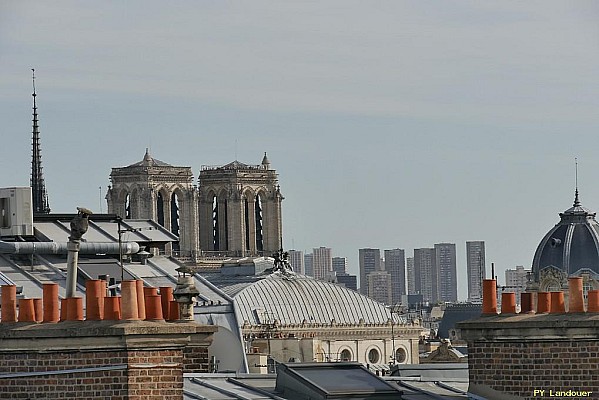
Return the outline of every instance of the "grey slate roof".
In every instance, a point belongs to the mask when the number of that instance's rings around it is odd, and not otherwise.
[[[440,324],[439,322],[438,336],[442,338],[450,338],[449,331],[455,328],[456,323],[470,319],[476,318],[480,316],[482,312],[482,304],[459,303],[457,304],[452,304],[447,306],[444,312]]]
[[[272,399],[286,399],[275,391],[276,375],[242,374],[229,374],[218,373],[214,374],[184,374],[184,400],[208,399],[212,400],[241,399],[253,400]],[[464,380],[456,381],[451,379],[447,381],[441,376],[428,380],[422,380],[417,377],[410,377],[406,378],[386,376],[382,378],[392,385],[396,386],[399,393],[397,399],[410,400],[450,400],[467,399],[468,380],[467,375]]]

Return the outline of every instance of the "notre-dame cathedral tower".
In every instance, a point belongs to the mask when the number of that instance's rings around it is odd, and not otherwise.
[[[270,255],[282,247],[281,194],[276,171],[271,169],[266,153],[260,165],[247,165],[237,161],[221,166],[202,166],[199,178],[199,188],[193,185],[193,175],[190,167],[176,167],[152,158],[147,150],[143,160],[127,167],[113,168],[110,177],[111,183],[106,198],[108,202],[108,212],[118,215],[125,219],[152,219],[180,237],[179,246],[165,248],[166,254],[196,261],[204,258]]]
[[[203,253],[223,253],[235,257],[258,255],[270,256],[282,247],[282,227],[281,202],[284,198],[281,194],[276,171],[270,168],[270,163],[265,153],[261,165],[248,165],[235,161],[223,166],[203,166],[199,176],[199,196],[200,242]]]
[[[108,204],[108,212],[118,215],[124,219],[152,219],[180,238],[179,243],[173,248],[165,247],[166,254],[187,258],[196,259],[199,252],[197,214],[198,210],[197,191],[193,184],[193,175],[190,167],[177,167],[153,158],[146,149],[143,160],[128,166],[119,168],[113,168],[110,176],[111,184],[106,197]]]

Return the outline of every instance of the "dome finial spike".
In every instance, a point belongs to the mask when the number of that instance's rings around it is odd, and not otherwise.
[[[33,91],[33,95],[35,99],[36,94],[35,85],[35,69],[33,68],[31,68],[32,72]]]
[[[578,189],[578,166],[577,159],[575,156],[575,192],[574,207],[576,207],[580,206],[579,196]]]

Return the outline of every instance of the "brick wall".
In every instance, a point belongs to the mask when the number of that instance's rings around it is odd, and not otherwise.
[[[462,338],[468,342],[469,392],[484,398],[497,399],[517,398],[522,399],[599,399],[599,313],[581,313],[571,314],[559,313],[557,314],[527,314],[486,316],[456,324]]]
[[[208,351],[207,347],[193,346],[186,346],[183,351],[183,372],[186,373],[209,372],[209,358]]]
[[[183,381],[183,355],[181,349],[175,350],[145,351],[134,351],[129,353],[128,366],[128,399],[135,400],[140,400],[144,399],[151,400],[178,400],[182,399]]]
[[[503,342],[479,342],[469,343],[468,352],[469,364],[470,384],[486,385],[495,390],[532,399],[550,398],[549,390],[558,391],[574,390],[595,392],[588,398],[599,398],[599,341],[576,340],[572,341]],[[534,390],[547,390],[542,397],[538,392],[534,394]]]
[[[7,374],[49,372],[48,375],[27,376],[0,379],[0,399],[133,399],[178,400],[182,398],[183,377],[182,372],[182,350],[174,350],[77,352],[0,354],[0,375]],[[119,368],[121,369],[94,371],[83,371],[99,367]],[[76,369],[83,370],[67,373],[56,373]]]
[[[0,399],[56,399],[183,400],[183,365],[192,372],[208,372],[208,347],[217,328],[210,326],[201,326],[194,323],[179,323],[175,324],[144,321],[87,321],[83,322],[63,322],[56,324],[0,324]]]

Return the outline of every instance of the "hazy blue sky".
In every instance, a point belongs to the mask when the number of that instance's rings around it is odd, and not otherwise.
[[[72,212],[80,205],[99,211],[112,168],[140,161],[147,146],[155,158],[176,165],[191,166],[197,177],[201,164],[225,164],[236,158],[245,163],[259,163],[265,150],[279,175],[284,199],[284,247],[308,250],[322,245],[332,247],[335,256],[348,256],[351,272],[358,273],[358,247],[403,248],[410,257],[413,249],[447,241],[458,244],[459,298],[466,298],[465,240],[486,240],[488,265],[494,261],[503,282],[503,269],[530,265],[537,244],[574,200],[574,156],[579,158],[579,183],[583,205],[599,211],[599,23],[599,4],[591,1],[339,1],[309,2],[219,1],[5,1],[0,2],[0,187],[29,185],[31,150],[31,67],[36,69],[44,173],[53,212]]]

